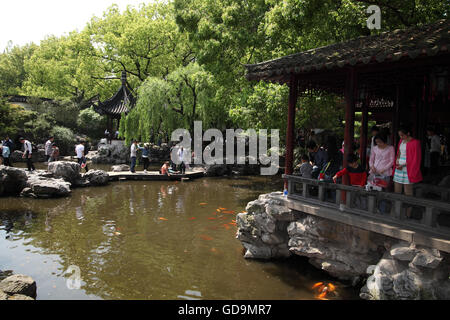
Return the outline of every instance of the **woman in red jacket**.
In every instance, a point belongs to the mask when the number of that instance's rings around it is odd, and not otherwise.
[[[406,126],[401,126],[398,132],[400,139],[398,146],[396,159],[393,173],[394,179],[393,178],[395,193],[402,193],[403,188],[405,195],[413,196],[413,185],[418,182],[422,181],[422,174],[420,170],[421,164],[421,148],[420,141],[411,137],[411,130]]]

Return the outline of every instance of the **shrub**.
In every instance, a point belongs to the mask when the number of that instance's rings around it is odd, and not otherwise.
[[[77,121],[80,110],[79,106],[75,102],[69,101],[62,101],[57,104],[53,104],[48,110],[47,112],[53,115],[58,125],[65,127],[71,128],[73,130],[77,130]]]
[[[24,132],[25,123],[31,119],[33,115],[33,113],[26,110],[21,106],[7,103],[2,99],[0,99],[0,140],[3,139],[7,134],[14,140],[18,138],[18,136],[23,134]]]
[[[55,143],[58,147],[61,155],[68,155],[73,154],[74,147],[76,142],[76,139],[74,134],[72,130],[68,128],[59,126],[55,126],[51,131],[51,135],[55,137]]]
[[[104,129],[106,128],[106,117],[102,116],[95,112],[92,107],[87,109],[83,110],[79,113],[77,121],[78,129],[81,133],[85,134],[93,138],[99,138],[103,136]]]
[[[25,137],[37,144],[40,143],[44,143],[49,137],[51,130],[55,126],[55,122],[54,118],[47,114],[38,114],[34,113],[34,117],[29,122],[25,123],[25,127],[24,134],[25,132]]]

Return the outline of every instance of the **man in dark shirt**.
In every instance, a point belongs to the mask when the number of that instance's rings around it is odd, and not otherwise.
[[[327,163],[328,161],[328,156],[327,152],[318,146],[314,141],[310,141],[307,145],[308,152],[312,155],[311,159],[313,160],[314,166],[313,170],[311,174],[313,179],[317,179],[321,170],[322,170]]]
[[[7,146],[9,149],[9,154],[10,152],[9,158],[6,160],[5,165],[6,163],[10,166],[12,166],[12,154],[14,150],[14,144],[8,135],[2,143],[3,146]],[[1,157],[1,153],[0,155]]]
[[[4,145],[8,146],[8,149],[9,147],[11,154],[14,150],[14,144],[11,139],[7,136],[4,141],[3,144]]]

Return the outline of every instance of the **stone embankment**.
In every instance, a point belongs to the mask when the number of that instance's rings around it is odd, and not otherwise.
[[[80,173],[81,169],[79,164],[67,161],[59,161],[49,163],[48,171],[40,170],[29,172],[19,168],[0,166],[0,196],[19,196],[37,198],[47,198],[68,196],[71,192],[71,188],[93,186],[99,186],[108,184],[109,180],[109,175],[105,171],[97,170],[90,171],[84,174]]]
[[[450,299],[450,281],[449,277],[450,261],[449,255],[437,250],[404,242],[382,235],[340,223],[288,209],[285,198],[279,192],[260,196],[257,200],[247,203],[246,212],[237,215],[237,237],[245,248],[245,258],[262,259],[285,258],[294,255],[305,256],[312,265],[339,279],[350,281],[353,285],[365,283],[360,292],[361,299]]]
[[[36,283],[31,277],[19,274],[7,277],[0,282],[0,300],[35,300],[37,295],[37,288]]]

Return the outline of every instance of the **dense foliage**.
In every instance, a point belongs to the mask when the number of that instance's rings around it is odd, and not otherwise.
[[[279,128],[284,142],[288,89],[279,85],[246,81],[244,64],[255,63],[309,49],[369,34],[426,23],[448,17],[450,10],[450,0],[265,0],[172,0],[127,7],[122,13],[115,4],[107,9],[101,17],[94,17],[82,31],[74,31],[62,37],[49,36],[38,45],[33,44],[21,47],[10,45],[0,56],[0,92],[7,94],[21,94],[60,100],[55,104],[37,104],[35,109],[27,111],[0,103],[2,115],[2,132],[18,132],[21,127],[34,138],[41,139],[57,126],[68,128],[73,132],[95,136],[100,135],[105,125],[105,120],[90,109],[85,110],[81,107],[86,100],[97,95],[103,100],[110,97],[119,87],[121,71],[127,72],[129,82],[138,95],[137,105],[121,123],[120,134],[129,141],[133,138],[155,141],[162,137],[168,137],[173,129],[181,127],[192,129],[194,120],[203,120],[203,128]],[[307,129],[319,128],[341,131],[343,112],[340,97],[317,95],[303,95],[298,104],[297,126]],[[379,5],[382,11],[382,30],[369,30],[366,26],[366,8],[372,4]],[[10,118],[11,109],[19,116]],[[71,135],[61,130],[66,138]]]
[[[6,136],[15,137],[15,135],[19,135],[23,132],[24,124],[28,122],[31,118],[32,120],[33,113],[24,109],[23,107],[16,105],[7,104],[3,99],[0,99],[0,140],[3,140]]]
[[[77,126],[79,132],[93,138],[98,138],[103,136],[104,130],[106,127],[106,118],[100,115],[96,112],[95,112],[92,107],[83,110],[79,112],[77,118],[76,122]]]

